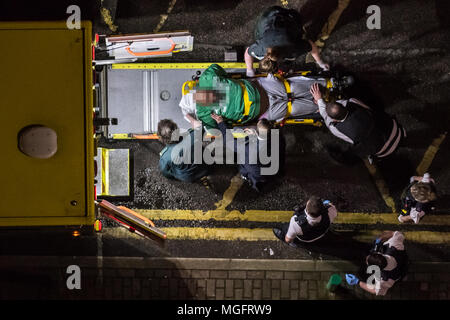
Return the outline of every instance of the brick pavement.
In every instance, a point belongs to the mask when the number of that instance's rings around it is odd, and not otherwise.
[[[364,292],[358,288],[353,288],[344,292],[332,293],[325,288],[328,280],[333,273],[355,273],[358,268],[355,264],[345,261],[216,259],[172,258],[145,258],[105,257],[101,259],[94,257],[10,257],[0,256],[0,299],[140,299],[226,300],[254,300],[343,299],[450,299],[450,263],[412,263],[407,280],[396,284],[385,297],[376,297]],[[69,265],[79,265],[81,272],[81,289],[68,290],[65,282],[69,276],[66,272]]]

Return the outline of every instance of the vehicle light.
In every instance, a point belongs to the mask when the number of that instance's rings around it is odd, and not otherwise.
[[[81,235],[80,231],[76,230],[74,232],[73,230],[72,236],[75,237],[79,237]]]
[[[96,220],[94,223],[94,230],[98,232],[100,232],[101,231],[103,226],[102,227],[102,222],[100,220]]]

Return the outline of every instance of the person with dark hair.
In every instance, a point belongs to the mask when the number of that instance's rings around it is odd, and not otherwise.
[[[244,130],[247,134],[244,141],[237,142],[241,139],[234,139],[227,135],[227,127],[221,116],[213,113],[211,117],[215,120],[222,135],[223,143],[226,146],[232,145],[232,149],[237,155],[237,161],[240,174],[242,179],[247,181],[252,188],[257,192],[261,192],[265,190],[268,184],[272,181],[274,177],[282,173],[284,169],[284,158],[285,146],[283,138],[279,133],[278,129],[274,129],[278,134],[274,135],[273,129],[270,123],[266,119],[258,121],[257,129],[248,129]],[[262,156],[267,156],[268,163],[264,163]],[[231,144],[228,140],[230,138],[234,140]],[[243,143],[243,148],[239,145]],[[254,154],[254,159],[251,158]]]
[[[257,21],[254,34],[255,42],[246,49],[244,56],[247,69],[247,76],[254,76],[253,61],[256,59],[261,61],[260,66],[263,72],[276,72],[283,62],[287,60],[292,60],[305,53],[310,52],[318,65],[325,70],[329,70],[329,65],[323,62],[320,56],[319,50],[314,42],[306,38],[304,32],[300,15],[295,9],[286,9],[279,6],[273,6],[266,9],[259,17]]]
[[[429,173],[426,173],[422,176],[412,176],[410,179],[410,183],[404,191],[401,198],[402,207],[401,209],[401,213],[398,217],[398,220],[403,223],[413,220],[417,224],[424,215],[435,210],[434,202],[437,198],[437,193],[434,179],[432,179]]]
[[[299,207],[295,209],[294,214],[289,223],[284,225],[280,228],[274,228],[273,230],[274,234],[277,238],[293,247],[297,247],[298,245],[295,240],[305,243],[310,243],[318,240],[326,234],[333,221],[337,216],[337,209],[329,200],[323,201],[318,196],[311,196],[304,207]]]
[[[326,125],[333,135],[353,145],[343,154],[348,156],[367,157],[371,163],[374,159],[380,159],[391,155],[398,147],[402,139],[406,136],[406,132],[395,118],[383,112],[375,112],[368,106],[357,99],[353,98],[346,100],[339,100],[328,104],[324,102],[318,83],[311,85],[311,93],[322,117]]]
[[[207,175],[208,173],[208,167],[203,163],[195,163],[195,154],[194,145],[197,143],[202,144],[202,139],[201,126],[194,129],[190,129],[184,137],[180,137],[180,133],[176,123],[169,119],[163,119],[158,124],[157,132],[160,142],[165,145],[164,149],[160,152],[159,169],[166,178],[174,179],[186,182],[193,182]]]
[[[362,281],[352,274],[346,274],[346,281],[350,286],[357,285],[364,290],[375,295],[385,295],[390,288],[398,281],[407,275],[408,259],[403,242],[405,238],[401,232],[386,231],[375,240],[374,245],[370,253],[366,258],[365,263],[365,274],[361,276],[367,277],[367,281]]]

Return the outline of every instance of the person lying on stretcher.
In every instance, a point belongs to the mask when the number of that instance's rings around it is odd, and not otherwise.
[[[186,118],[193,126],[197,126],[201,123],[208,129],[217,127],[217,123],[211,117],[212,112],[222,117],[229,122],[243,125],[264,118],[271,121],[280,121],[286,118],[300,116],[318,112],[318,108],[310,92],[310,86],[316,83],[326,87],[327,79],[315,79],[299,76],[282,79],[272,74],[264,76],[246,79],[232,79],[223,68],[216,64],[212,64],[202,74],[195,89],[183,96],[180,105]]]

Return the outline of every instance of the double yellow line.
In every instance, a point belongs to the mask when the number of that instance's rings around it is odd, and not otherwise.
[[[221,221],[280,223],[288,222],[292,216],[293,211],[281,211],[249,210],[242,212],[236,210],[228,211],[223,209],[206,211],[198,210],[145,210],[133,209],[137,212],[154,221],[173,221],[177,220],[200,221],[206,221],[210,220]],[[161,229],[167,234],[167,239],[188,240],[227,240],[232,241],[236,240],[249,241],[265,241],[276,240],[270,228],[213,228],[191,227],[166,227]],[[348,225],[347,230],[338,232],[350,232],[353,238],[359,241],[370,241],[380,233],[380,230],[384,231],[383,225],[399,225],[396,214],[390,213],[345,213],[339,213],[334,223],[342,225]],[[406,231],[404,233],[408,241],[432,244],[450,244],[450,233],[446,232],[424,231]],[[429,227],[444,226],[450,226],[450,215],[428,215],[421,220],[421,226]],[[375,225],[379,226],[378,230],[374,230],[355,232],[350,225]]]

